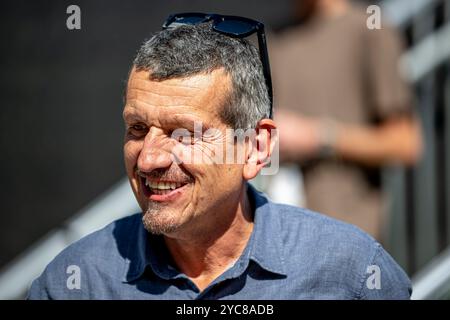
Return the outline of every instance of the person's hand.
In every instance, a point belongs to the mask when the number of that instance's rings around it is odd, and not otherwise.
[[[305,117],[297,113],[281,110],[275,114],[274,119],[279,131],[280,151],[280,157],[281,161],[296,161],[308,159],[318,154],[321,148],[321,124],[319,120],[314,118]]]

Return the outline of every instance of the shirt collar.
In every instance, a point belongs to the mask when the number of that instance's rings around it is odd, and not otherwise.
[[[274,207],[272,202],[262,193],[258,191],[251,185],[247,183],[247,193],[254,209],[254,226],[253,231],[246,248],[240,258],[241,265],[248,265],[250,259],[258,264],[261,268],[271,273],[286,276],[284,253],[282,243],[280,218],[277,211]],[[130,237],[127,258],[125,262],[123,281],[130,282],[135,280],[142,276],[147,266],[150,266],[153,272],[162,279],[170,279],[181,278],[186,277],[171,266],[171,257],[165,246],[163,237],[150,234],[145,229],[139,218],[132,233],[137,237]]]
[[[161,278],[166,279],[174,278],[180,275],[171,265],[171,259],[166,247],[162,236],[150,234],[144,227],[142,222],[140,219],[134,231],[135,237],[130,237],[130,240],[127,257],[125,264],[123,279],[124,282],[131,282],[141,277],[144,273],[147,267],[150,266],[153,272]]]

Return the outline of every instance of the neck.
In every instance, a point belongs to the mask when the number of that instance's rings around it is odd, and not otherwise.
[[[205,288],[216,278],[231,266],[241,255],[251,235],[253,228],[252,210],[249,201],[245,186],[242,191],[237,197],[235,207],[226,205],[214,215],[216,219],[204,227],[198,229],[198,232],[193,232],[174,237],[165,236],[165,241],[173,259],[179,270],[186,274],[197,286],[201,291]]]

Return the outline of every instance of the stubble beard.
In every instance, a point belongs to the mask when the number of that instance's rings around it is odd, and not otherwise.
[[[176,231],[181,225],[179,218],[176,213],[171,210],[167,210],[166,205],[157,202],[155,203],[149,203],[147,210],[143,213],[142,220],[144,226],[147,231],[153,234],[158,235],[170,234]]]

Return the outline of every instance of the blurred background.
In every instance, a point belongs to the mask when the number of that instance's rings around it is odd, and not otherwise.
[[[289,116],[295,113],[303,128],[321,127],[322,147],[332,144],[336,128],[356,137],[356,145],[361,134],[384,128],[398,138],[398,151],[406,143],[412,151],[410,157],[387,153],[373,163],[362,156],[345,154],[330,154],[326,148],[311,151],[307,143],[301,147],[297,136],[281,145],[283,166],[276,177],[258,177],[253,183],[278,201],[305,206],[354,223],[374,235],[413,279],[414,299],[450,299],[450,73],[450,0],[408,0],[352,1],[350,9],[334,7],[324,0],[321,7],[313,9],[315,0],[251,0],[247,1],[167,0],[42,1],[5,1],[0,4],[0,31],[2,35],[0,86],[2,101],[0,116],[1,161],[0,172],[0,299],[19,299],[24,297],[28,287],[55,255],[72,242],[120,217],[137,212],[138,208],[125,177],[122,153],[122,96],[129,67],[139,45],[159,28],[169,13],[189,11],[213,12],[250,17],[264,22],[267,28],[274,85],[276,118],[289,129]],[[353,188],[366,191],[378,199],[372,203],[377,209],[355,218],[339,214],[358,207],[355,202],[363,200],[362,211],[371,207],[371,202],[352,193]],[[73,3],[81,8],[81,30],[68,30],[66,8]],[[340,212],[331,212],[319,201],[338,197],[336,191],[347,183],[350,196],[339,196]],[[365,23],[375,11],[365,11],[371,4],[381,7],[381,30],[371,30]],[[328,186],[323,188],[314,183],[321,180]],[[308,138],[307,132],[299,130],[297,134]],[[372,144],[378,146],[383,143],[373,139]],[[337,181],[327,181],[332,175]]]

